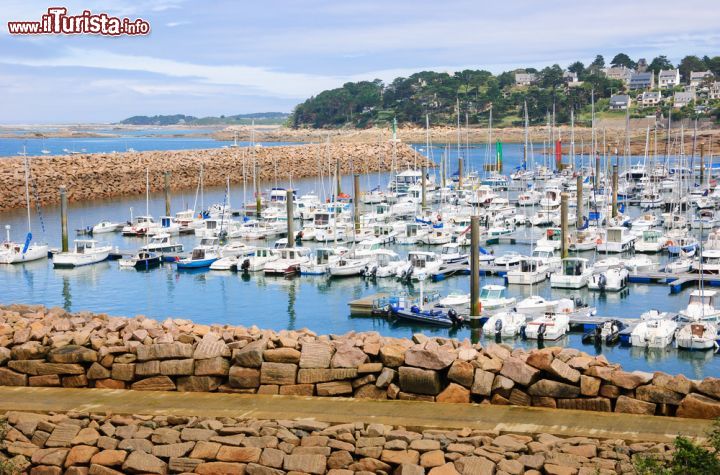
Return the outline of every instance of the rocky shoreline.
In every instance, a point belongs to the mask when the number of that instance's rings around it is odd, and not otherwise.
[[[320,336],[308,330],[274,331],[224,325],[200,325],[184,319],[170,319],[160,322],[141,316],[126,318],[86,312],[69,313],[62,309],[23,305],[0,306],[0,385],[180,391],[215,391],[237,393],[432,401],[440,403],[483,403],[710,419],[720,417],[720,378],[709,377],[697,382],[682,375],[671,376],[664,373],[627,372],[602,356],[590,356],[576,349],[555,347],[529,351],[498,344],[483,345],[416,334],[412,340],[384,337],[375,332]]]
[[[143,195],[146,188],[146,169],[150,169],[150,191],[162,191],[164,184],[163,172],[170,172],[170,186],[173,191],[193,190],[198,186],[200,166],[204,168],[204,184],[208,187],[225,185],[227,177],[234,184],[242,183],[244,177],[251,189],[255,160],[260,166],[260,177],[262,181],[295,179],[323,175],[327,177],[335,172],[335,160],[339,161],[341,174],[366,173],[391,170],[394,155],[396,166],[402,168],[410,164],[421,163],[425,158],[406,144],[393,145],[387,142],[371,144],[341,143],[267,147],[118,153],[108,154],[104,153],[56,156],[30,157],[30,170],[36,187],[30,194],[43,205],[59,202],[59,186],[66,186],[69,201],[82,201],[128,195]],[[0,190],[0,212],[25,206],[24,190],[25,182],[23,157],[14,157],[1,160],[0,179],[4,186]]]

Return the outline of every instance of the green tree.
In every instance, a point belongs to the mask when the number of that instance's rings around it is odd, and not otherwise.
[[[659,71],[673,69],[673,64],[669,61],[665,55],[660,55],[662,56],[655,57],[648,66],[648,71],[652,71],[657,74]]]
[[[681,61],[678,67],[680,71],[681,76],[684,81],[688,82],[690,78],[690,72],[706,71],[708,68],[706,64],[699,58],[696,56],[690,55],[684,57]]]
[[[611,62],[612,67],[619,67],[623,66],[630,69],[635,69],[636,64],[626,53],[620,53],[615,56]]]
[[[597,72],[601,69],[605,67],[605,61],[603,56],[598,54],[590,65],[588,69],[592,72]]]

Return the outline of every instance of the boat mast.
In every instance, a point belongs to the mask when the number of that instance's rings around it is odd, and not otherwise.
[[[146,216],[149,216],[149,168],[146,168]]]
[[[29,185],[29,162],[27,156],[26,147],[23,145],[24,164],[25,172],[25,189],[26,201],[27,213],[28,229],[28,233],[31,233],[31,215],[30,208]]]

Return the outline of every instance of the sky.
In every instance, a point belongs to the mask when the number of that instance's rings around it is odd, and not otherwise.
[[[502,2],[470,0],[382,0],[270,0],[260,1],[188,0],[61,0],[48,3],[31,0],[2,0],[0,11],[0,124],[116,122],[133,115],[180,114],[202,116],[272,111],[290,112],[296,104],[315,94],[350,81],[381,79],[387,81],[422,70],[451,71],[482,68],[496,73],[521,67],[543,67],[557,63],[565,67],[577,59],[589,64],[596,54],[603,54],[607,62],[620,51],[636,59],[666,55],[676,64],[685,54],[720,56],[720,11],[715,0],[581,0],[507,0]],[[43,35],[33,36],[9,35],[7,21],[38,20],[49,6],[67,6],[70,15],[87,10],[121,17],[142,18],[152,25],[148,36]]]

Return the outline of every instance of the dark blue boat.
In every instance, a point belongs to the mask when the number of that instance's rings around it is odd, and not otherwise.
[[[428,310],[423,310],[415,304],[409,309],[402,308],[394,305],[389,306],[389,314],[393,317],[404,320],[431,325],[447,327],[460,326],[463,322],[463,318],[458,315],[452,308],[446,312],[437,308]]]

